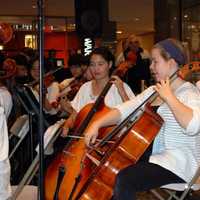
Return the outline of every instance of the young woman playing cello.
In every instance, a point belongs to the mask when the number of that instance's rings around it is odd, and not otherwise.
[[[159,115],[163,118],[164,122],[159,132],[154,141],[151,156],[145,161],[140,160],[135,164],[122,169],[117,175],[114,190],[113,198],[116,200],[123,200],[136,199],[136,192],[144,191],[164,185],[172,183],[190,182],[200,162],[200,93],[194,85],[178,77],[170,84],[169,77],[180,68],[179,66],[186,63],[186,57],[181,43],[173,39],[166,39],[156,44],[151,51],[152,62],[150,67],[157,83],[157,84],[148,88],[134,98],[114,108],[108,113],[90,125],[85,131],[85,140],[87,145],[94,143],[98,133],[98,128],[118,123],[126,117],[151,94],[155,91],[158,93],[160,100],[160,105],[157,111]]]
[[[99,95],[110,78],[109,73],[110,75],[110,70],[113,65],[113,56],[111,52],[106,48],[105,47],[102,47],[94,49],[90,56],[89,70],[90,70],[93,77],[93,80],[87,82],[83,85],[82,85],[77,94],[71,103],[72,109],[71,113],[72,112],[71,116],[67,119],[63,128],[63,132],[62,135],[65,136],[67,135],[69,128],[72,128],[77,114],[86,104],[95,102],[98,96]],[[105,104],[109,107],[113,107],[123,102],[135,97],[135,96],[127,84],[123,82],[116,76],[112,76],[113,80],[113,84],[105,97]]]

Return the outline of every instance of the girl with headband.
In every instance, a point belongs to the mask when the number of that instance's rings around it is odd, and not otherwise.
[[[87,146],[94,142],[98,134],[98,128],[118,123],[124,119],[148,97],[155,91],[159,94],[156,100],[158,106],[157,113],[163,118],[164,122],[153,143],[152,150],[145,153],[138,162],[123,169],[118,173],[115,182],[113,200],[123,200],[136,199],[136,192],[145,191],[172,183],[178,183],[189,182],[194,175],[200,163],[200,92],[194,85],[178,77],[170,84],[169,77],[179,69],[180,65],[184,65],[186,62],[186,58],[183,47],[179,41],[172,39],[166,39],[154,45],[151,52],[152,62],[150,67],[157,84],[148,88],[134,98],[122,104],[117,106],[107,114],[90,125],[85,131],[85,139]]]

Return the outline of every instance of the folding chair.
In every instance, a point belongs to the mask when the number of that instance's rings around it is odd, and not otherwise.
[[[9,159],[11,159],[11,158],[15,152],[18,148],[21,143],[29,131],[29,120],[28,115],[23,115],[19,117],[18,117],[14,124],[12,126],[9,131],[10,132],[9,139],[10,141],[13,135],[14,136],[18,138],[18,140],[16,144],[12,150],[9,154]]]
[[[14,187],[12,186],[14,189],[12,195],[12,197],[8,199],[10,200],[16,200],[22,191],[25,185],[26,187],[31,181],[37,172],[39,167],[39,156],[38,152],[39,150],[39,146],[37,146],[35,150],[36,150],[37,154],[29,167],[26,172],[24,176],[18,185]],[[60,134],[62,130],[62,128],[61,128],[63,125],[65,120],[64,119],[60,119],[62,120],[56,122],[55,124],[50,126],[46,131],[44,135],[44,152],[46,156],[46,154],[48,149],[51,148],[56,139]],[[35,192],[35,187],[34,190]]]
[[[194,176],[190,182],[188,183],[178,183],[165,185],[161,187],[161,188],[163,192],[168,194],[167,196],[169,197],[165,198],[160,194],[162,193],[157,192],[155,189],[150,191],[160,200],[169,200],[173,199],[180,200],[184,200],[188,194],[192,191],[196,191],[200,190],[200,165],[196,172]],[[182,192],[181,196],[177,196],[177,194],[175,194],[179,191],[183,191]],[[165,195],[166,197],[166,194],[162,194]]]
[[[9,130],[10,131],[9,140],[10,152],[9,157],[11,165],[11,184],[18,184],[23,175],[33,160],[36,154],[35,149],[36,144],[37,146],[38,140],[38,133],[37,135],[38,130],[39,108],[39,104],[33,93],[23,86],[19,87],[15,86],[14,91],[16,96],[22,106],[27,114],[16,119],[15,123],[13,125]],[[44,114],[44,128],[45,130],[50,126]],[[23,152],[26,151],[26,154]]]

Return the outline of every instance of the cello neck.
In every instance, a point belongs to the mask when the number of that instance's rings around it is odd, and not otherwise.
[[[99,110],[103,105],[104,107],[104,99],[108,91],[112,85],[111,81],[109,80],[100,94],[96,100],[93,106],[82,123],[81,124],[76,133],[76,135],[82,135],[82,134],[87,126],[89,122],[92,118],[98,109]]]

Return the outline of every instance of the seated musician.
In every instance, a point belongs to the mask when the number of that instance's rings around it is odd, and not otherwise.
[[[8,135],[7,120],[12,108],[12,98],[10,93],[6,87],[5,81],[2,74],[1,73],[0,80],[0,131],[0,180],[0,199],[7,199],[11,196],[10,179],[10,163],[8,158],[9,144]],[[10,77],[6,77],[6,79],[10,79]]]
[[[114,62],[113,63],[113,58],[114,58],[112,54],[108,49],[104,47],[101,47],[99,48],[94,49],[90,56],[90,60],[89,69],[93,77],[93,80],[89,81],[82,85],[77,94],[71,103],[72,109],[71,113],[72,112],[71,116],[67,119],[63,128],[63,132],[62,135],[65,136],[67,135],[69,128],[72,128],[76,117],[78,112],[87,104],[90,103],[94,103],[98,96],[99,95],[110,78],[110,70]],[[123,102],[135,97],[135,96],[127,84],[123,83],[117,76],[113,76],[113,84],[105,97],[105,105],[109,107],[113,107]]]
[[[86,81],[85,77],[83,76],[84,72],[84,69],[82,69],[82,55],[78,54],[69,57],[68,64],[69,69],[72,75],[72,78],[69,78],[62,81],[59,85],[60,91],[60,96],[62,101],[62,97],[66,97],[70,100],[72,100],[78,91],[78,90],[82,84]]]
[[[47,80],[46,82],[49,82],[46,84],[44,84],[44,86],[46,90],[46,94],[44,100],[44,106],[45,112],[51,115],[55,115],[57,114],[59,110],[57,102],[57,98],[59,95],[59,83],[53,80]],[[37,57],[32,63],[31,65],[30,72],[31,77],[33,81],[28,85],[30,86],[33,93],[38,101],[39,101],[39,85],[38,83],[40,71],[39,70],[39,61]],[[43,81],[45,82],[45,80]]]
[[[179,41],[172,39],[166,39],[154,45],[151,52],[152,62],[150,67],[157,84],[148,88],[134,98],[114,108],[108,113],[90,125],[85,131],[85,140],[87,145],[90,145],[95,142],[100,127],[106,126],[118,123],[127,117],[142,102],[155,91],[159,95],[157,103],[160,101],[160,105],[157,111],[158,114],[163,118],[164,122],[160,130],[153,143],[153,148],[150,157],[146,160],[140,160],[135,164],[129,166],[121,170],[117,175],[114,188],[113,199],[118,200],[132,200],[136,199],[136,193],[142,191],[146,191],[166,184],[188,182],[194,175],[200,163],[200,92],[193,84],[184,80],[178,76],[175,80],[170,83],[169,78],[175,71],[179,69],[179,66],[186,63],[186,58],[183,47]]]

